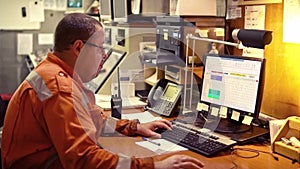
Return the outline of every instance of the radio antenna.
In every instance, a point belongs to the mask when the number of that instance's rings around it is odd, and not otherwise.
[[[117,76],[118,90],[118,97],[121,97],[121,93],[120,84],[120,77],[119,66],[117,69]]]

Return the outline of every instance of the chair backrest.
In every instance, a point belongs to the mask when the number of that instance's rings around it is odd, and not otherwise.
[[[0,127],[4,126],[3,125],[5,115],[6,111],[6,105],[4,101],[3,102],[2,98],[0,94]]]

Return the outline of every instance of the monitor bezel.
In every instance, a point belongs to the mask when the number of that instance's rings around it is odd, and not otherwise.
[[[89,85],[89,83],[92,83],[97,85],[97,86],[93,86],[93,89],[90,88],[90,90],[94,92],[95,94],[99,92],[100,90],[104,85],[110,77],[112,73],[119,65],[124,58],[127,53],[126,51],[119,50],[112,48],[111,47],[107,53],[108,57],[107,60],[105,60],[102,70],[97,77],[85,84]],[[114,64],[108,66],[106,63],[106,61],[110,62],[109,60],[114,58],[110,58],[111,54],[114,54],[112,53],[117,53],[119,56],[118,60],[109,64]],[[109,70],[106,70],[107,69]],[[97,84],[96,83],[97,81]]]
[[[202,81],[204,81],[205,72],[206,70],[205,66],[207,57],[210,56],[215,57],[230,58],[248,60],[253,61],[257,61],[261,62],[260,73],[259,82],[257,92],[257,94],[254,112],[252,113],[241,110],[235,109],[236,108],[227,107],[228,109],[228,114],[232,113],[232,110],[238,111],[239,112],[241,117],[248,116],[254,117],[252,121],[256,121],[258,119],[261,108],[263,93],[264,86],[265,66],[265,58],[251,57],[239,56],[235,55],[219,54],[210,54],[206,53],[203,59],[203,68]],[[222,106],[216,104],[204,101],[202,99],[203,85],[200,92],[200,103],[203,103],[209,105],[209,107],[214,106]],[[227,118],[230,119],[231,117],[227,115]],[[240,122],[242,121],[238,121],[236,122]]]
[[[128,0],[113,0],[113,12],[112,10],[114,18],[113,19],[114,22],[123,23],[127,23],[128,21],[128,17],[131,13],[131,0],[130,1]],[[124,16],[121,17],[116,15],[116,10],[119,5],[120,7],[119,2],[122,1],[124,2]]]
[[[100,17],[102,22],[107,21],[112,21],[114,19],[113,12],[113,0],[102,0],[100,2]],[[104,1],[109,5],[105,6],[105,8],[110,8],[108,9],[109,13],[102,14],[103,4],[102,6],[103,2]]]

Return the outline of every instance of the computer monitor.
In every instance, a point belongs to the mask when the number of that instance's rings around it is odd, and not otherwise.
[[[225,133],[236,133],[246,131],[251,127],[241,128],[241,127],[245,120],[257,119],[260,111],[262,95],[263,85],[264,59],[258,58],[237,56],[208,54],[205,57],[204,64],[203,81],[201,93],[201,102],[207,104],[209,107],[209,113],[216,113],[222,114],[226,117],[227,116],[226,120],[221,120],[216,130],[217,131]],[[225,125],[223,121],[227,122]],[[247,124],[242,126],[248,126]]]
[[[85,86],[95,93],[95,94],[98,93],[98,92],[108,79],[111,75],[113,71],[117,68],[119,64],[122,60],[126,54],[126,52],[118,50],[112,49],[108,50],[110,51],[104,51],[107,53],[108,57],[105,61],[102,69],[98,76],[94,79],[87,83],[85,83]]]
[[[100,0],[100,17],[102,22],[108,21],[112,21],[114,17],[113,14],[113,0]]]
[[[67,0],[67,9],[66,13],[73,13],[77,12],[80,13],[84,13],[84,0]]]
[[[128,16],[132,14],[131,7],[131,0],[113,0],[113,10],[114,22],[123,23],[129,22],[128,21]]]

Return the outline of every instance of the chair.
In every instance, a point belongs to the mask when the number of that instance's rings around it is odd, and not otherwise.
[[[3,125],[6,112],[7,107],[12,96],[12,94],[0,94],[0,127],[4,126]]]
[[[0,127],[4,126],[3,125],[5,115],[6,111],[6,107],[5,103],[2,98],[0,94]]]
[[[1,150],[2,134],[2,128],[4,120],[6,110],[6,106],[4,100],[3,102],[2,98],[0,94],[0,169],[2,169],[2,161],[1,157],[2,158],[1,154]]]

